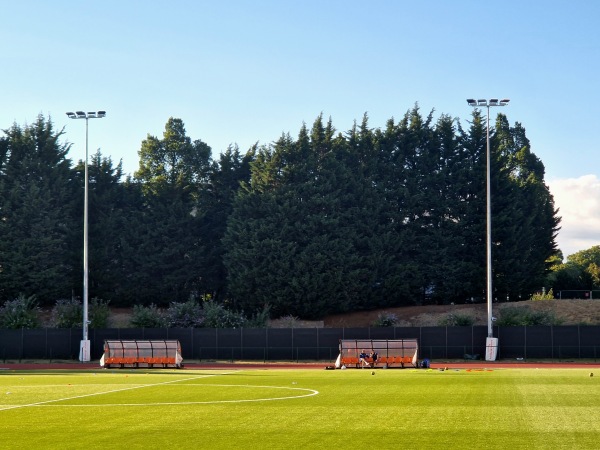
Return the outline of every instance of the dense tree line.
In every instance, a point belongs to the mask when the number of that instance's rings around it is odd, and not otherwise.
[[[579,251],[569,257],[567,261],[563,263],[562,258],[558,257],[553,258],[552,263],[551,272],[547,280],[548,287],[552,289],[556,295],[561,291],[587,291],[600,290],[600,245],[596,245],[588,249]],[[597,293],[594,293],[593,298],[598,299]]]
[[[310,129],[304,124],[295,139],[287,133],[271,144],[253,147],[244,153],[231,146],[213,161],[211,148],[205,143],[188,137],[181,119],[168,119],[162,138],[149,135],[140,145],[138,171],[125,177],[121,166],[98,152],[89,161],[90,193],[90,296],[110,301],[112,305],[165,305],[197,298],[210,298],[237,310],[261,311],[267,304],[275,316],[288,314],[314,318],[328,313],[422,303],[478,300],[485,296],[485,118],[476,109],[466,130],[456,120],[444,115],[435,120],[432,113],[424,117],[416,106],[396,122],[391,118],[383,129],[370,128],[367,116],[346,133],[337,132],[331,122],[318,117]],[[62,131],[54,131],[51,121],[40,116],[33,125],[10,127],[0,141],[0,302],[22,295],[35,295],[43,305],[79,295],[81,288],[81,266],[83,191],[83,161],[72,166]],[[510,126],[506,117],[498,114],[492,136],[492,171],[494,295],[503,300],[529,296],[544,284],[549,259],[557,253],[555,239],[560,220],[544,178],[544,165],[532,152],[522,125]]]
[[[273,145],[259,150],[252,165],[251,179],[238,194],[225,236],[226,257],[231,295],[257,307],[267,302],[279,314],[292,312],[304,317],[336,312],[435,301],[476,301],[485,296],[485,150],[486,144],[485,119],[476,110],[469,129],[464,131],[452,118],[442,115],[435,123],[431,114],[424,118],[416,106],[397,123],[390,119],[384,129],[369,129],[367,117],[345,134],[336,133],[330,121],[325,124],[320,116],[309,130],[303,126],[296,140],[285,134]],[[556,253],[555,239],[559,222],[550,192],[544,183],[544,164],[531,152],[522,126],[510,127],[505,116],[499,114],[492,139],[493,257],[495,297],[502,300],[524,298],[544,284],[546,260]]]

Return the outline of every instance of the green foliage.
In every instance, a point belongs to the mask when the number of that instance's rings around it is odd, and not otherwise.
[[[203,309],[204,321],[203,326],[209,328],[241,328],[245,325],[246,320],[243,314],[237,313],[226,309],[223,305],[219,304],[214,301],[208,301],[203,303]]]
[[[26,297],[25,295],[21,294],[17,298],[5,302],[0,309],[0,328],[10,329],[33,328],[38,328],[40,324],[39,317],[40,310],[37,303],[35,296]]]
[[[303,125],[296,138],[288,134],[271,144],[251,148],[244,156],[233,146],[212,162],[210,146],[187,136],[182,119],[169,118],[162,137],[149,136],[141,144],[139,170],[123,183],[121,166],[97,153],[90,160],[90,264],[90,283],[93,295],[122,306],[180,303],[207,292],[220,304],[234,304],[239,311],[258,311],[268,302],[274,317],[288,314],[303,318],[320,318],[327,314],[445,300],[458,301],[480,296],[485,288],[485,117],[476,109],[466,130],[453,117],[423,115],[417,105],[397,121],[390,119],[381,130],[370,128],[366,115],[347,132],[338,134],[331,121],[319,116],[310,129]],[[69,144],[62,144],[50,121],[40,117],[34,125],[11,127],[0,141],[0,252],[2,259],[0,290],[5,298],[35,293],[42,306],[81,289],[80,265],[83,205],[83,161],[72,168],[68,159]],[[544,274],[556,250],[555,238],[560,220],[544,179],[544,166],[532,151],[523,127],[499,114],[491,135],[494,239],[494,285],[498,297],[527,297],[545,283]],[[600,261],[587,254],[569,261],[568,271],[554,271],[553,289],[589,289],[600,281]],[[220,312],[225,323],[239,324],[242,319],[232,312]],[[258,312],[256,319],[264,321],[266,316]]]
[[[577,252],[569,256],[567,262],[563,264],[554,264],[552,271],[548,277],[548,280],[555,290],[589,290],[600,289],[600,245],[596,245],[588,249]]]
[[[416,105],[398,124],[391,119],[384,130],[370,130],[366,116],[344,136],[336,134],[331,122],[318,117],[310,131],[303,125],[296,140],[285,134],[273,145],[259,148],[251,168],[251,180],[237,196],[223,241],[230,293],[245,310],[269,302],[275,315],[291,314],[304,318],[317,318],[328,314],[379,307],[406,305],[442,299],[457,300],[480,296],[485,287],[485,260],[486,136],[485,117],[476,109],[470,130],[462,130],[451,117],[443,116],[435,123],[432,114],[423,117]],[[532,151],[522,125],[510,126],[505,116],[499,114],[492,137],[493,187],[496,191],[492,219],[496,225],[494,253],[496,295],[504,299],[508,294],[528,297],[544,280],[546,261],[556,253],[555,237],[560,220],[544,180],[544,167]]]
[[[162,140],[150,135],[142,143],[139,153],[140,157],[139,169],[135,174],[136,179],[142,181],[142,188],[147,196],[161,198],[177,193],[189,198],[197,197],[200,184],[207,176],[210,166],[211,148],[205,143],[199,140],[193,142],[186,134],[185,126],[181,119],[170,117],[166,124]]]
[[[90,285],[92,289],[93,296],[108,300],[114,305],[131,306],[128,288],[130,287],[131,273],[125,270],[122,257],[123,245],[128,233],[135,224],[128,215],[137,200],[135,187],[123,182],[122,162],[114,166],[112,160],[102,156],[102,152],[98,151],[90,157],[88,166],[89,178],[89,206],[91,212],[88,219],[89,229],[89,251],[91,270],[89,274]],[[83,190],[85,165],[84,161],[80,161],[74,168],[76,180]],[[83,210],[82,202],[78,202],[77,216],[81,217]],[[76,242],[81,246],[81,235],[78,231]]]
[[[51,320],[52,325],[57,328],[81,328],[83,320],[83,306],[81,299],[72,298],[70,299],[62,299],[57,301],[52,309]],[[93,298],[88,305],[88,318],[90,328],[107,328],[108,324],[108,319],[110,314],[109,303],[98,298]]]
[[[387,312],[379,312],[377,319],[373,323],[373,327],[393,327],[397,324],[399,319],[395,314]]]
[[[496,325],[501,326],[523,326],[546,325],[560,325],[561,321],[550,311],[533,311],[527,307],[520,307],[508,306],[501,309]]]
[[[56,302],[52,309],[51,318],[51,325],[57,328],[82,328],[83,313],[83,309],[82,304],[80,300],[75,298],[69,299],[61,299]]]
[[[205,321],[203,308],[196,300],[190,300],[189,301],[180,303],[174,302],[170,303],[165,315],[165,325],[169,328],[198,328],[203,327]]]
[[[165,327],[178,328],[186,328],[190,327],[197,328],[203,327],[210,328],[240,328],[244,327],[255,328],[265,328],[270,314],[268,307],[254,315],[251,319],[247,319],[243,314],[229,310],[223,305],[211,300],[200,303],[194,300],[183,303],[172,302],[166,311],[161,310],[155,305],[146,306],[138,305],[134,306],[130,323],[133,328],[161,328]]]
[[[50,120],[46,120],[40,115],[35,123],[22,127],[15,125],[5,132],[7,136],[3,142],[9,147],[2,154],[0,178],[0,254],[2,258],[2,269],[0,273],[0,290],[5,298],[13,298],[20,294],[35,295],[41,304],[47,304],[70,293],[72,285],[73,266],[80,263],[80,252],[75,253],[72,247],[74,230],[78,230],[79,221],[74,222],[75,204],[79,196],[70,171],[70,160],[65,159],[70,146],[58,142],[62,132],[55,132]]]
[[[161,328],[165,327],[165,313],[155,305],[152,304],[148,306],[138,305],[134,305],[130,321],[130,325],[135,328]]]
[[[253,315],[248,319],[245,325],[248,328],[267,328],[270,316],[270,308],[267,304],[264,308]]]
[[[532,295],[530,299],[530,300],[535,301],[553,300],[555,299],[553,291],[553,289],[548,290],[550,291],[544,292],[537,292]]]
[[[442,319],[439,324],[441,326],[473,326],[475,322],[475,318],[467,314],[452,313],[454,314],[449,314],[446,318]]]
[[[89,303],[89,322],[90,320],[89,328],[107,328],[109,315],[110,315],[109,302],[98,298],[93,298]]]
[[[200,140],[193,141],[187,136],[182,119],[171,118],[167,121],[162,139],[149,135],[141,144],[139,169],[135,174],[136,187],[139,191],[139,202],[128,211],[128,220],[122,230],[123,239],[119,242],[121,265],[130,276],[126,278],[127,298],[137,297],[136,304],[155,304],[163,307],[167,299],[174,302],[184,302],[196,292],[210,292],[218,287],[222,288],[223,273],[217,271],[223,266],[215,262],[215,252],[218,257],[222,254],[220,240],[223,231],[214,230],[224,226],[222,221],[216,226],[207,215],[209,207],[213,207],[215,203],[208,201],[209,194],[220,194],[217,190],[208,188],[209,175],[219,167],[211,165],[211,148]],[[210,208],[216,219],[221,213]],[[211,272],[210,277],[204,282],[206,272]]]

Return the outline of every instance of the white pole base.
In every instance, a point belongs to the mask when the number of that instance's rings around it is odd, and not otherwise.
[[[90,360],[90,340],[81,340],[80,343],[80,347],[79,360],[82,362],[89,362]]]
[[[486,347],[485,360],[488,361],[495,361],[497,357],[498,345],[498,338],[491,337],[487,337],[489,338],[486,338]]]

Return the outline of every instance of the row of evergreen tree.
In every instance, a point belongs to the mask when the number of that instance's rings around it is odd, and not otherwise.
[[[343,134],[319,116],[310,129],[303,125],[295,139],[287,133],[271,144],[252,147],[243,154],[233,145],[214,159],[207,143],[188,137],[181,119],[168,119],[162,139],[149,135],[139,150],[139,168],[132,176],[123,174],[122,166],[96,152],[89,161],[89,225],[90,294],[116,305],[163,305],[207,296],[238,310],[261,311],[267,304],[274,316],[289,314],[307,318],[347,311],[432,302],[478,301],[485,296],[486,118],[476,109],[466,130],[451,116],[422,116],[416,105],[397,123],[391,118],[384,128],[370,128],[367,117]],[[72,165],[62,131],[55,131],[52,122],[40,116],[33,125],[9,127],[0,141],[0,300],[35,294],[43,305],[81,293],[83,190],[83,162]],[[518,123],[511,127],[505,115],[498,115],[491,133],[494,295],[501,300],[526,298],[543,285],[549,258],[557,254],[555,238],[561,222],[544,179],[544,164],[531,152],[524,128]]]

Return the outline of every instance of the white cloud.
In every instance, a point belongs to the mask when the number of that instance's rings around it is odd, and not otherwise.
[[[561,229],[557,238],[558,246],[566,257],[582,250],[588,249],[595,245],[600,245],[600,179],[595,175],[585,175],[577,178],[557,179],[547,182],[555,201],[555,206],[560,209],[559,214],[562,218]]]

